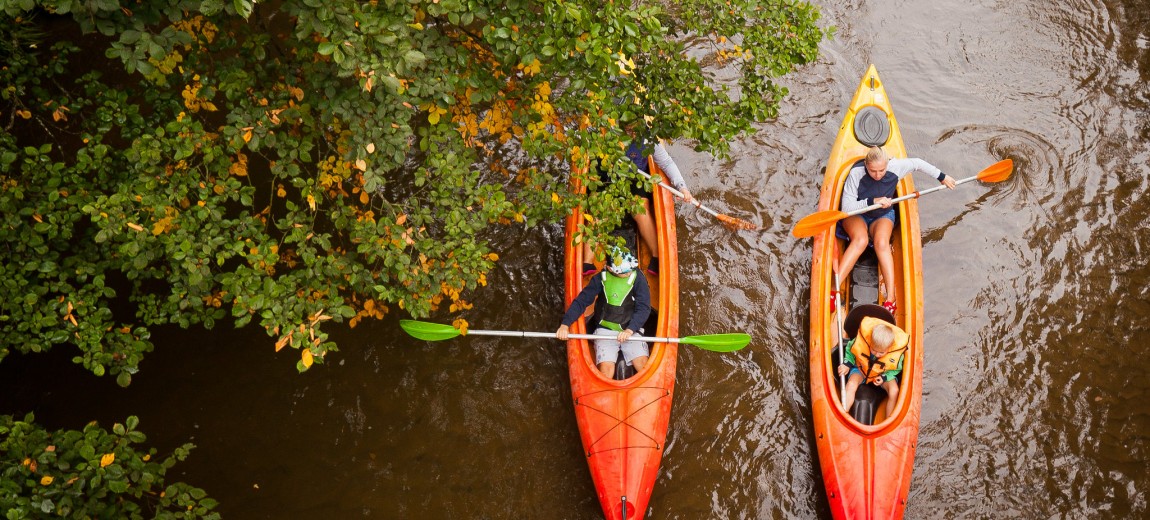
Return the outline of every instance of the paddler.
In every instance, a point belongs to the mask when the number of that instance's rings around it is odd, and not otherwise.
[[[645,137],[636,130],[636,125],[627,126],[626,134],[631,138],[624,153],[639,171],[648,176],[652,175],[647,157],[653,157],[655,163],[667,176],[671,186],[681,193],[683,201],[690,203],[694,201],[680,170],[666,149],[662,140],[654,137]],[[651,257],[647,269],[647,274],[657,276],[659,263],[656,225],[654,220],[652,187],[650,183],[645,182],[631,186],[631,195],[642,198],[643,208],[642,212],[632,214],[638,230],[639,235],[651,253]],[[593,254],[591,247],[584,242],[583,258],[586,260],[582,267],[584,276],[597,272],[595,265],[589,261]],[[597,168],[600,182],[606,185],[613,183],[615,178],[600,164]]]
[[[886,301],[881,305],[893,314],[896,310],[894,263],[891,245],[892,232],[897,224],[898,212],[892,205],[892,199],[896,194],[898,180],[915,171],[929,175],[950,189],[956,186],[955,179],[923,160],[915,158],[901,159],[890,159],[880,147],[871,147],[864,159],[853,164],[842,189],[841,210],[849,213],[878,203],[880,208],[862,214],[848,217],[839,223],[840,231],[849,242],[835,268],[841,279],[846,280],[858,259],[872,240],[885,288]]]
[[[843,364],[838,365],[838,374],[842,376],[849,375],[846,385],[844,408],[849,412],[854,402],[858,386],[864,382],[882,387],[887,392],[886,413],[888,417],[894,412],[899,390],[897,377],[903,370],[904,355],[909,344],[909,335],[898,327],[881,319],[869,316],[862,319],[856,337],[847,342]]]
[[[642,371],[648,359],[649,347],[645,342],[628,340],[637,331],[642,332],[642,327],[651,313],[651,297],[648,283],[644,275],[638,271],[639,262],[632,253],[618,248],[613,248],[604,269],[594,275],[568,308],[556,333],[558,339],[567,340],[570,325],[580,318],[591,304],[596,304],[592,322],[587,329],[593,329],[595,335],[615,335],[614,339],[598,339],[594,340],[596,365],[605,377],[613,378],[617,358],[621,349],[625,361],[633,366],[637,372]]]

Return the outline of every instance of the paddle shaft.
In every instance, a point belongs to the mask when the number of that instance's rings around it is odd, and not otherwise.
[[[947,186],[941,185],[925,190],[914,192],[891,200],[891,205],[907,200],[912,199],[947,188]],[[846,213],[846,217],[858,215],[883,207],[877,203],[866,207]],[[978,180],[978,175],[955,181],[955,186],[972,181]]]
[[[691,204],[717,218],[720,217],[720,214],[703,205],[696,199],[692,199]],[[682,199],[685,199],[685,194],[672,187],[664,182],[660,181],[659,186]],[[649,178],[653,178],[653,176],[640,170],[636,170]]]
[[[522,331],[484,330],[468,330],[466,335],[471,336],[496,336],[557,339],[557,333]],[[632,335],[628,341],[637,341],[661,343],[680,343],[681,338],[656,337],[651,337],[636,335]],[[572,339],[617,339],[617,335],[603,335],[570,333],[567,338]]]
[[[839,365],[845,365],[845,355],[843,341],[843,322],[840,310],[840,305],[841,293],[839,293],[835,299],[835,313],[838,325],[837,329],[839,358]],[[839,375],[841,393],[840,402],[845,408],[846,394],[846,388],[845,375]],[[841,283],[839,275],[836,271],[834,274],[836,292],[841,288]],[[835,367],[836,372],[839,369]],[[846,413],[850,413],[848,409]]]

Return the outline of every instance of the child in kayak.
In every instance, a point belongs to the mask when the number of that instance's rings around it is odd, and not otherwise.
[[[904,356],[909,342],[909,335],[896,326],[878,318],[868,316],[862,319],[856,337],[848,341],[844,355],[844,362],[837,367],[838,375],[843,376],[849,375],[846,385],[844,407],[849,412],[854,402],[858,386],[864,382],[882,387],[887,392],[886,409],[887,418],[893,414],[899,392],[897,377],[903,369]]]
[[[626,361],[634,366],[636,372],[643,371],[649,356],[648,345],[642,341],[628,341],[636,331],[642,332],[642,327],[651,313],[651,294],[646,278],[637,271],[639,261],[629,252],[615,248],[609,257],[605,269],[593,276],[566,311],[556,334],[557,339],[567,340],[570,325],[580,318],[590,304],[595,303],[593,322],[587,326],[596,335],[615,335],[615,339],[598,339],[594,341],[596,365],[605,377],[613,378],[617,357],[621,350]]]
[[[841,210],[848,213],[878,203],[882,208],[846,218],[839,224],[849,239],[849,243],[842,255],[835,270],[845,281],[858,259],[872,239],[885,287],[886,300],[882,305],[892,313],[896,311],[894,265],[891,244],[891,236],[897,222],[897,210],[892,207],[892,199],[895,195],[898,181],[909,173],[917,171],[930,175],[952,190],[956,186],[956,181],[936,167],[920,159],[890,159],[880,147],[871,147],[864,160],[853,165],[844,184],[841,203]]]

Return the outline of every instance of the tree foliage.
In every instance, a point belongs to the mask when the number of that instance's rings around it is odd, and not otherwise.
[[[33,422],[35,418],[30,414],[21,421],[9,416],[0,416],[0,509],[7,520],[53,517],[82,519],[91,518],[175,518],[202,519],[220,518],[213,510],[217,504],[203,490],[181,482],[165,484],[165,474],[178,461],[184,460],[193,446],[185,444],[166,457],[158,458],[154,448],[142,453],[132,446],[145,442],[146,436],[137,430],[138,418],[130,416],[125,423],[115,423],[110,433],[92,421],[81,430],[48,431]]]
[[[829,32],[817,26],[818,11],[800,0],[701,0],[623,3],[598,0],[281,0],[170,0],[129,3],[100,0],[0,0],[0,53],[6,65],[0,73],[0,284],[0,359],[10,350],[39,351],[65,342],[80,347],[76,362],[127,385],[150,344],[149,327],[164,324],[212,327],[221,320],[262,325],[277,345],[299,349],[298,369],[303,371],[335,349],[323,327],[325,321],[354,325],[398,307],[415,316],[466,310],[466,294],[483,285],[498,256],[487,241],[493,227],[553,222],[578,205],[597,218],[586,223],[582,238],[595,243],[635,205],[625,184],[639,181],[621,152],[630,129],[664,138],[689,140],[700,150],[724,156],[728,140],[775,116],[786,90],[775,80],[816,57],[817,44]],[[586,175],[593,161],[623,180],[588,197],[570,195],[572,176],[595,187],[599,179]]]

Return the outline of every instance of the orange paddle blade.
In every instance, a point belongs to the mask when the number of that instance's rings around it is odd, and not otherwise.
[[[718,214],[717,218],[730,229],[737,230],[755,230],[759,227],[747,221],[723,214]]]
[[[836,210],[825,210],[809,215],[801,219],[795,226],[792,231],[792,235],[797,238],[809,238],[825,230],[830,226],[847,217],[847,213]]]
[[[1013,170],[1013,161],[1010,159],[1004,159],[987,167],[977,175],[977,179],[982,182],[990,183],[1003,181],[1009,178]]]

